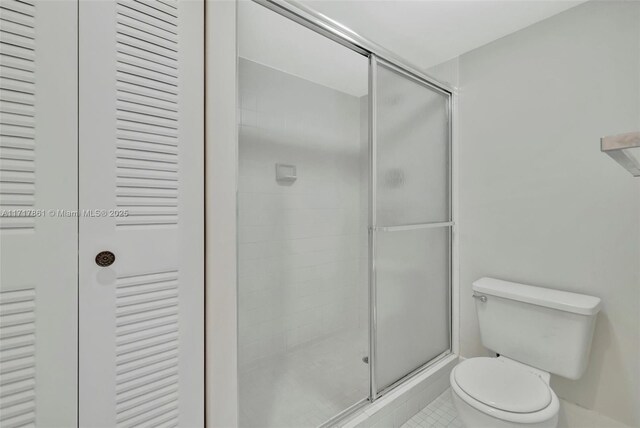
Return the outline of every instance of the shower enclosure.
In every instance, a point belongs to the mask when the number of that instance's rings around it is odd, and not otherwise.
[[[317,426],[337,419],[379,397],[451,351],[451,238],[453,225],[451,203],[451,91],[397,61],[390,54],[305,9],[274,1],[238,3],[239,128],[238,133],[238,295],[240,426]]]

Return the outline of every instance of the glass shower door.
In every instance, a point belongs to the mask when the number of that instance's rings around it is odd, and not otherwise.
[[[441,91],[374,57],[371,61],[372,151],[371,249],[372,255],[372,299],[374,303],[373,339],[372,396],[374,397],[399,380],[450,349],[451,216],[450,179],[450,135],[449,116],[450,94]]]
[[[363,360],[368,354],[368,194],[368,58],[361,55],[255,2],[238,2],[238,70],[240,118],[238,132],[238,324],[239,427],[314,427],[324,423],[355,405],[365,402],[369,392],[369,367]]]

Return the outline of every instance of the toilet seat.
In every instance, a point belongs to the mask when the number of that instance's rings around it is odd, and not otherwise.
[[[530,413],[542,410],[550,404],[551,398],[550,388],[540,376],[502,358],[471,358],[460,364],[455,373],[455,380],[462,390],[479,401],[494,408],[515,413]]]
[[[559,412],[559,401],[556,394],[549,386],[546,380],[537,374],[537,370],[502,357],[498,358],[477,357],[465,360],[452,370],[450,378],[453,392],[469,405],[481,412],[498,419],[518,423],[535,423],[547,420],[554,417]]]

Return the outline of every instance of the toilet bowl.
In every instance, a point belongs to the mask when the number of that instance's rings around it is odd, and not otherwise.
[[[472,284],[482,344],[500,356],[496,358],[478,357],[465,360],[453,369],[450,376],[452,398],[462,423],[468,428],[556,428],[558,423],[559,400],[549,384],[550,373],[570,379],[579,379],[586,370],[596,318],[602,302],[597,297],[516,283],[490,278],[481,278]]]
[[[479,357],[465,360],[453,369],[450,376],[452,398],[460,419],[467,428],[515,428],[519,427],[536,428],[556,428],[558,423],[559,399],[549,385],[549,374],[508,359],[504,357],[492,358]]]

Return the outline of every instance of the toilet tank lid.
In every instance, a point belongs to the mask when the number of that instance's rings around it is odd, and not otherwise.
[[[575,293],[529,285],[512,282],[486,277],[476,280],[472,285],[472,289],[476,292],[491,296],[495,296],[568,312],[583,315],[594,315],[599,312],[601,304],[601,299],[597,297]]]

